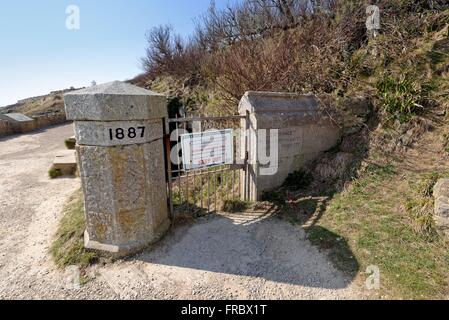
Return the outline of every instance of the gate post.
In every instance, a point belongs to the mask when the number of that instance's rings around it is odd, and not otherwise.
[[[163,137],[163,118],[167,117],[166,97],[162,95],[128,84],[117,81],[69,93],[64,96],[67,119],[74,120],[75,133],[77,144],[76,148],[85,202],[86,228],[85,235],[85,248],[109,252],[115,255],[122,256],[135,252],[156,241],[166,232],[170,224],[167,207]]]
[[[247,131],[242,135],[241,143],[245,145],[247,156],[246,175],[241,186],[246,200],[257,201],[261,199],[263,193],[271,191],[282,186],[290,173],[303,169],[311,162],[319,157],[322,153],[337,145],[340,140],[341,134],[340,130],[324,110],[320,99],[313,95],[304,95],[293,93],[259,92],[248,91],[244,94],[239,105],[239,113],[246,116],[241,125]]]

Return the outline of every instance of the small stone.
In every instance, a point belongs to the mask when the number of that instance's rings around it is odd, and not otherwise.
[[[449,218],[449,198],[447,197],[441,196],[435,200],[435,207],[434,212],[435,216],[443,217],[445,218]]]
[[[434,218],[436,226],[440,233],[449,238],[449,179],[440,179],[435,185],[433,190],[433,194],[435,198],[434,211]]]
[[[445,197],[449,198],[449,179],[445,178],[446,179],[440,179],[435,185],[433,189],[433,195],[435,199],[436,199],[442,196]]]

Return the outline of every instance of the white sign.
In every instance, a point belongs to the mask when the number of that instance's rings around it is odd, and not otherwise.
[[[204,167],[227,164],[232,164],[234,151],[233,148],[233,129],[228,129],[224,130],[214,130],[197,133],[181,134],[181,144],[184,169],[189,170],[196,169]]]

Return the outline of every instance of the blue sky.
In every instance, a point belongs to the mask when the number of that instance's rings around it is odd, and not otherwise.
[[[98,83],[129,79],[142,72],[139,61],[144,54],[146,45],[145,34],[152,26],[170,23],[176,31],[184,35],[190,34],[194,27],[193,19],[205,12],[209,6],[211,0],[69,0],[41,0],[37,1],[25,0],[0,0],[0,106],[14,103],[19,99],[47,93],[51,91],[71,87],[88,86],[93,79]],[[70,30],[66,28],[66,9],[67,5],[77,5],[80,10],[80,30]],[[216,6],[220,7],[226,4],[228,0],[216,0]]]

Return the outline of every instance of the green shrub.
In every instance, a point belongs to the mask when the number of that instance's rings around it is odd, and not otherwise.
[[[72,139],[66,139],[64,142],[67,149],[72,150],[74,150],[76,145],[76,141]]]
[[[419,103],[422,99],[421,94],[421,89],[416,80],[412,78],[402,77],[404,78],[399,78],[391,76],[386,76],[377,83],[377,87],[380,101],[380,107],[386,118],[386,122],[398,120],[402,123],[409,121],[423,106]]]
[[[48,172],[50,178],[53,179],[57,178],[58,177],[62,176],[62,171],[59,169],[54,168],[50,168]]]

